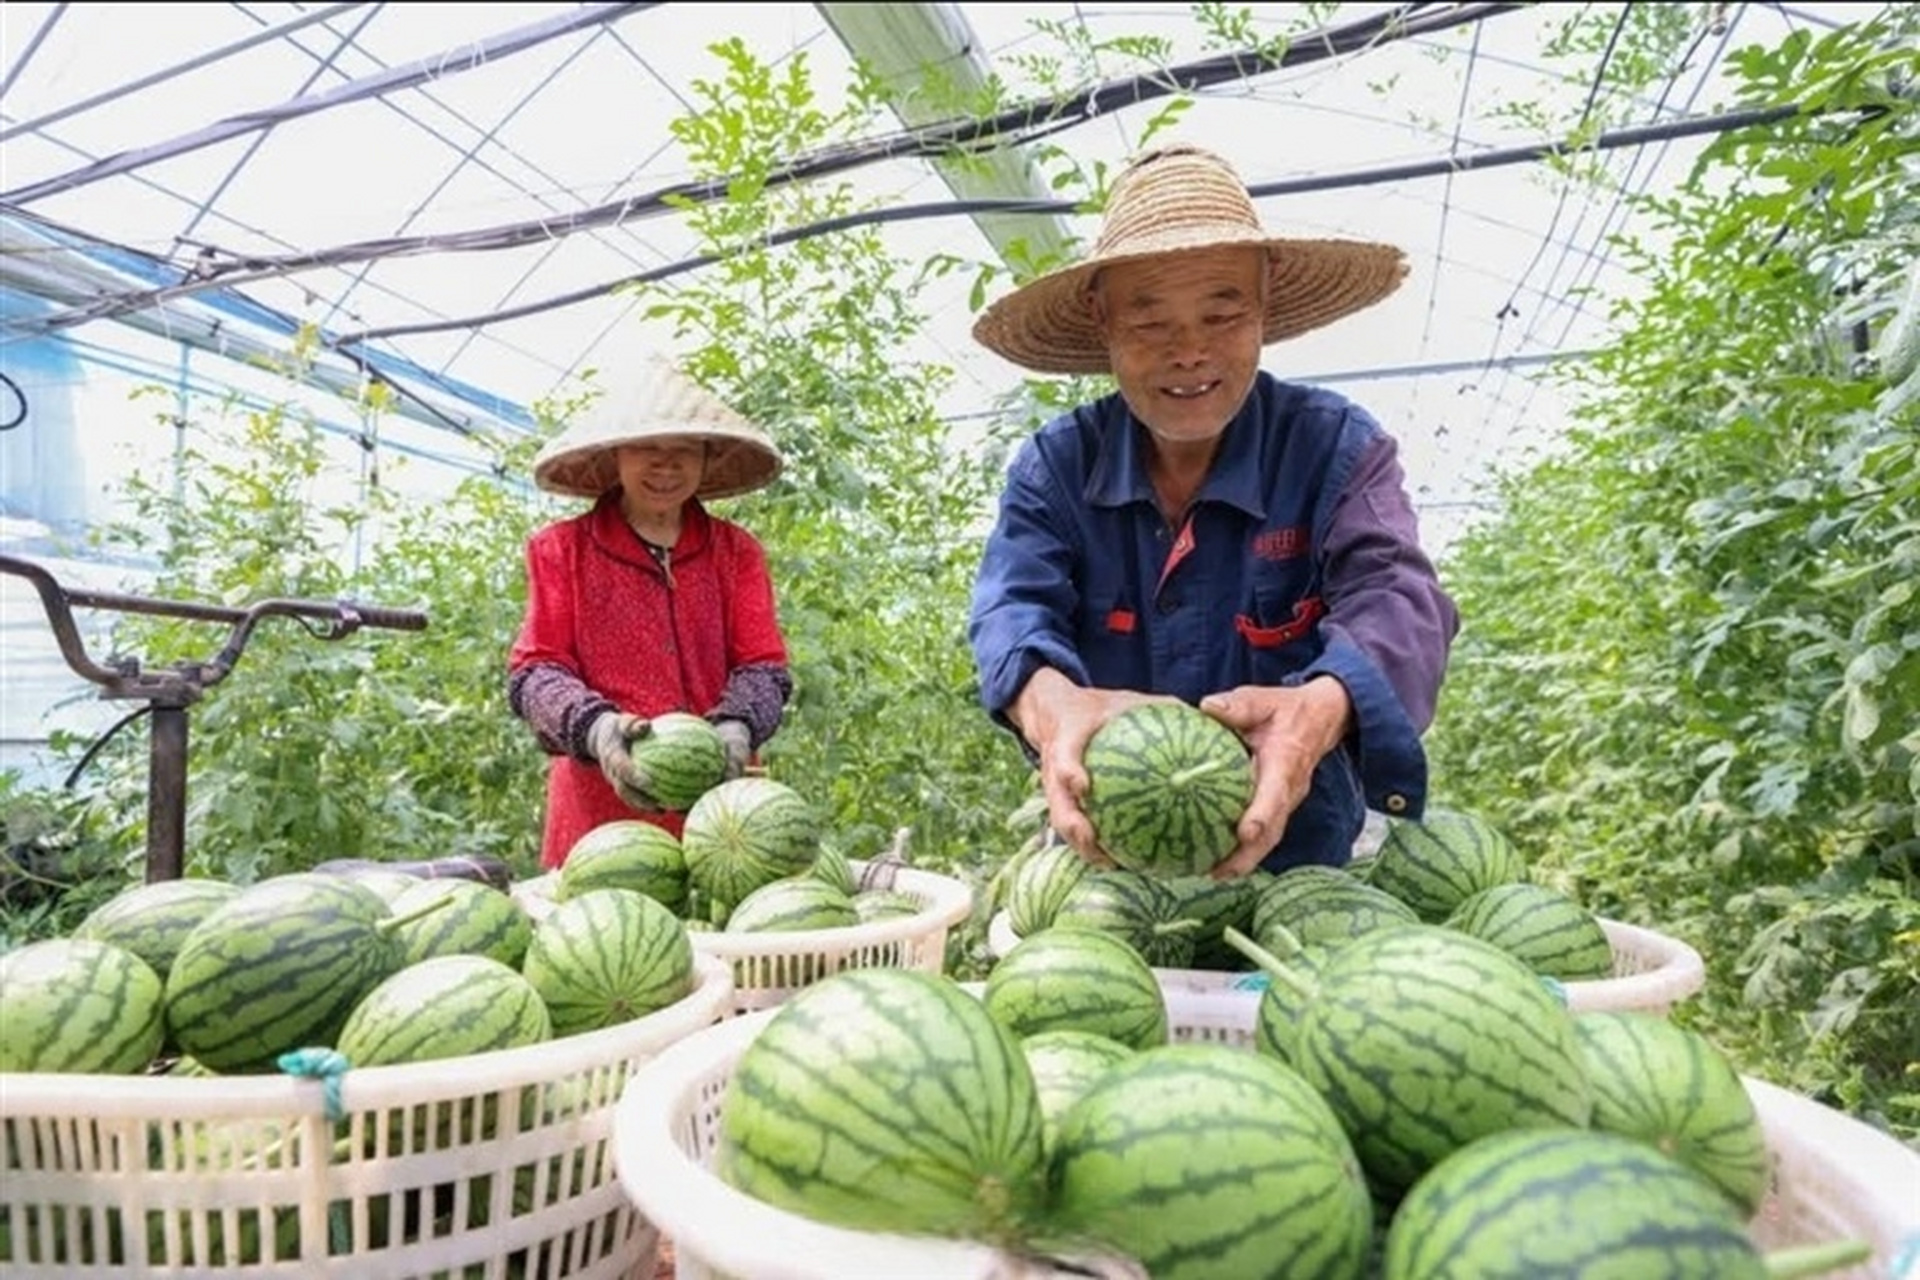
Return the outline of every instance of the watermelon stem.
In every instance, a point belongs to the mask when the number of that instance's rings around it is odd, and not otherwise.
[[[375,927],[385,933],[389,933],[448,905],[452,902],[452,894],[438,894],[430,901],[399,916],[390,915],[376,923]]]
[[[1196,918],[1182,918],[1153,924],[1151,932],[1157,937],[1188,933],[1203,927],[1203,922]]]
[[[1241,762],[1230,762],[1218,756],[1199,762],[1170,774],[1167,779],[1167,785],[1176,788],[1184,787],[1188,783],[1218,771],[1232,763],[1237,764]]]
[[[1842,1267],[1867,1261],[1873,1252],[1870,1243],[1859,1238],[1792,1247],[1768,1253],[1764,1259],[1766,1274],[1774,1280],[1796,1280],[1801,1277],[1815,1276]]]
[[[1303,999],[1313,999],[1319,993],[1317,984],[1289,968],[1283,960],[1233,927],[1226,926],[1224,936],[1229,945],[1253,962],[1259,969]]]

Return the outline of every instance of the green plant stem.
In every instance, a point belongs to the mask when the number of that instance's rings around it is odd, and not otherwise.
[[[1259,969],[1304,999],[1312,999],[1318,995],[1318,984],[1289,968],[1283,960],[1233,927],[1229,925],[1224,931],[1224,936],[1229,945],[1253,962]],[[1291,939],[1290,933],[1281,928],[1282,936]],[[1297,938],[1294,942],[1298,954]]]
[[[1797,1280],[1802,1277],[1816,1276],[1842,1267],[1863,1263],[1871,1257],[1872,1249],[1870,1243],[1856,1238],[1795,1247],[1771,1252],[1765,1256],[1766,1274],[1776,1280]]]

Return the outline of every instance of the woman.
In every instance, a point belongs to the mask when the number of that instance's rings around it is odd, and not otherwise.
[[[541,862],[559,868],[576,840],[599,824],[639,816],[679,835],[684,816],[661,809],[630,755],[629,744],[646,733],[651,717],[687,711],[712,720],[726,745],[729,777],[737,776],[780,723],[792,686],[764,550],[746,528],[708,513],[704,502],[760,489],[778,477],[782,459],[767,435],[670,366],[648,361],[544,447],[534,461],[534,483],[548,492],[594,499],[590,510],[537,531],[527,545],[528,600],[523,626],[509,654],[509,703],[550,756]]]

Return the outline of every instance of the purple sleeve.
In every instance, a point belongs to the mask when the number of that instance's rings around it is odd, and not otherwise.
[[[509,678],[508,693],[510,709],[532,728],[541,748],[550,755],[566,755],[586,763],[594,761],[586,746],[586,734],[593,721],[604,711],[617,710],[615,704],[596,692],[565,667],[538,662],[514,671]]]
[[[1366,656],[1389,685],[1414,732],[1423,733],[1432,722],[1450,648],[1459,624],[1457,609],[1438,581],[1433,565],[1419,543],[1416,519],[1393,438],[1381,431],[1362,451],[1333,511],[1324,540],[1327,617],[1322,626]]]
[[[730,673],[719,701],[706,717],[711,720],[738,719],[748,726],[751,744],[757,749],[773,736],[782,720],[785,706],[792,692],[792,678],[787,667],[779,664],[752,664],[737,668]]]

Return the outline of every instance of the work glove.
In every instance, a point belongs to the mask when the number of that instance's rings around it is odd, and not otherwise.
[[[621,800],[638,812],[663,812],[664,806],[651,795],[651,784],[645,773],[631,758],[630,743],[647,735],[652,727],[650,721],[644,717],[611,711],[602,713],[588,728],[587,746],[607,780]]]
[[[725,767],[724,778],[730,780],[740,777],[748,765],[751,755],[750,732],[745,722],[735,719],[723,719],[715,723],[715,729],[721,740],[725,753]]]

